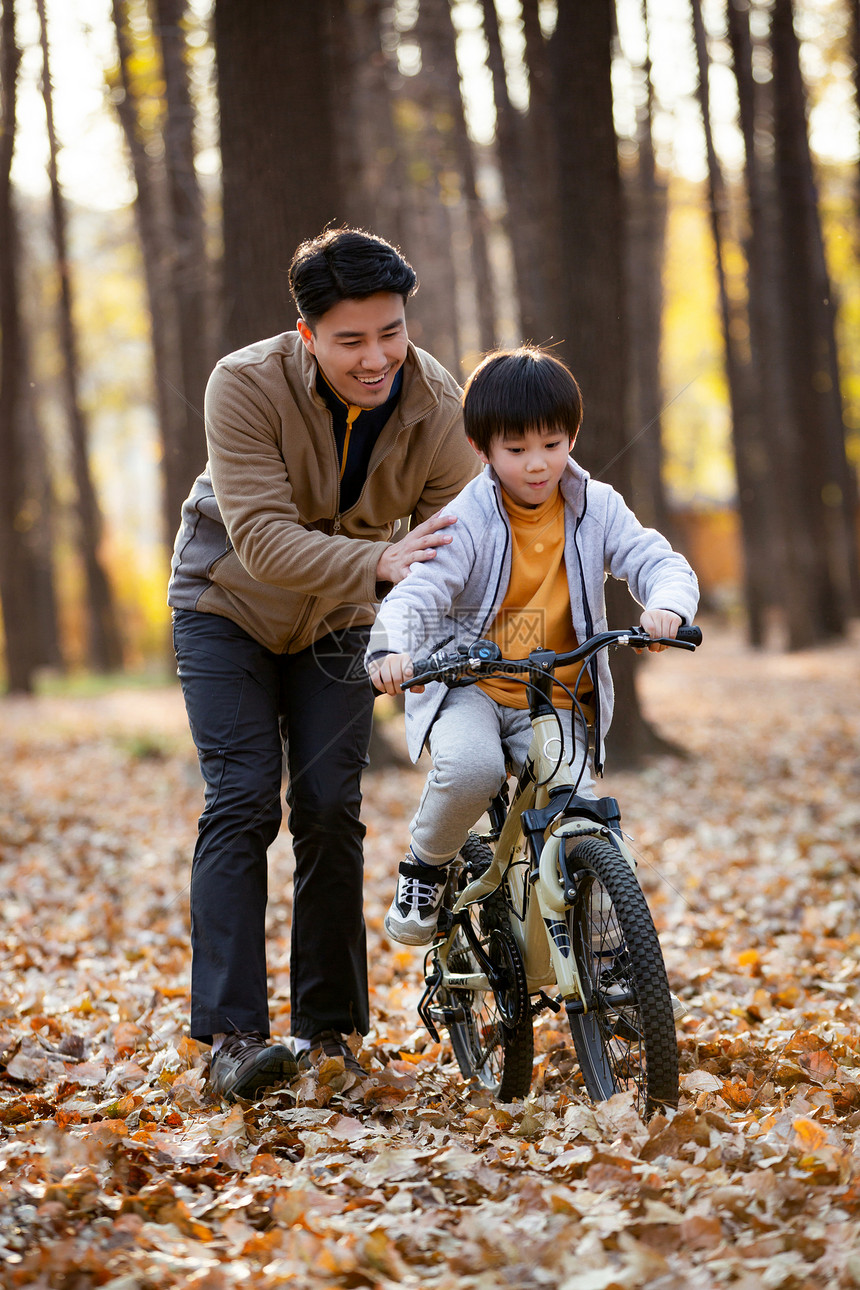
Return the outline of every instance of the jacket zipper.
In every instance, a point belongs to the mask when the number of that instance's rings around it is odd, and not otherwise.
[[[579,529],[587,511],[587,480],[584,484],[584,504],[575,526],[573,541],[578,566],[587,637],[591,637],[594,633],[593,620],[589,605],[581,553],[578,542]],[[591,676],[595,703],[594,733],[595,741],[595,770],[599,777],[603,774],[603,762],[601,754],[601,717],[597,659],[593,658],[587,667]]]
[[[494,486],[493,491],[493,499],[505,530],[505,543],[496,584],[490,603],[490,608],[486,617],[479,630],[479,637],[481,636],[491,620],[498,595],[502,577],[502,573],[510,541],[509,521],[502,512]]]

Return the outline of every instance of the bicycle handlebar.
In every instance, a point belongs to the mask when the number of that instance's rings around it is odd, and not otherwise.
[[[571,651],[557,654],[547,650],[536,650],[526,659],[503,659],[496,643],[486,640],[477,640],[468,646],[460,645],[454,650],[439,649],[427,658],[415,660],[412,679],[402,682],[403,690],[432,681],[441,681],[447,684],[468,683],[491,675],[511,675],[525,672],[545,675],[559,667],[580,661],[602,648],[610,646],[629,646],[640,650],[656,644],[693,651],[703,642],[700,627],[680,627],[675,638],[664,637],[652,638],[640,626],[632,628],[598,633]]]

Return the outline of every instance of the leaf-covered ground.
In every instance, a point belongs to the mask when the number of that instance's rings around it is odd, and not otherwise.
[[[254,1106],[213,1104],[206,1086],[207,1053],[188,1038],[188,857],[201,793],[178,691],[119,692],[93,699],[9,701],[0,704],[0,847],[5,891],[0,929],[0,1285],[54,1288],[242,1287],[558,1287],[564,1290],[853,1287],[860,1284],[860,1075],[858,874],[860,870],[860,663],[856,642],[801,655],[749,654],[734,635],[714,627],[699,655],[666,654],[648,660],[642,684],[648,711],[661,730],[689,750],[688,758],[662,758],[643,773],[609,776],[604,788],[620,798],[675,988],[691,1010],[679,1030],[684,1092],[677,1114],[644,1125],[624,1096],[593,1106],[582,1091],[568,1038],[555,1017],[538,1020],[534,1092],[526,1102],[499,1106],[462,1084],[448,1048],[433,1045],[415,1019],[422,955],[387,943],[381,921],[424,771],[392,770],[366,777],[367,895],[374,1026],[361,1051],[374,1082],[357,1082],[335,1064]],[[285,829],[272,856],[269,945],[273,1031],[289,1033],[288,949],[291,857]]]

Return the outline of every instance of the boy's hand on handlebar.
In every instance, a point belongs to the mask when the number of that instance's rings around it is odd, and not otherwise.
[[[397,584],[407,576],[411,564],[428,561],[435,558],[437,547],[451,542],[452,538],[445,530],[456,522],[456,516],[438,513],[414,528],[403,538],[387,547],[380,557],[377,567],[377,581]]]
[[[413,666],[411,656],[407,653],[400,654],[390,654],[375,662],[370,663],[368,670],[373,685],[382,692],[392,695],[401,693],[402,682],[411,679],[413,675]],[[423,692],[424,686],[413,687],[416,692]]]
[[[682,618],[673,612],[666,610],[645,610],[640,617],[640,626],[653,638],[663,637],[673,639],[677,636],[678,629],[682,626]],[[668,647],[657,642],[648,647],[649,652],[661,652]],[[642,653],[641,649],[635,652]]]

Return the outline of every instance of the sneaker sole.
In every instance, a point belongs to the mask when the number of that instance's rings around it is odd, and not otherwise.
[[[412,946],[421,946],[430,944],[436,933],[436,928],[419,928],[410,923],[396,924],[392,923],[387,914],[384,920],[385,930],[391,939],[400,943]]]

